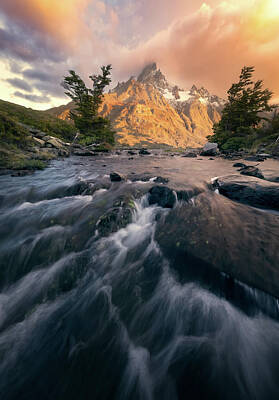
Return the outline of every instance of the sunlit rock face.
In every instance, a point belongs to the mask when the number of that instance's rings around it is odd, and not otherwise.
[[[207,141],[206,137],[212,133],[213,123],[220,121],[220,113],[224,104],[224,100],[210,93],[203,87],[199,89],[194,85],[187,91],[169,83],[155,63],[146,66],[137,78],[131,77],[128,81],[120,83],[104,97],[104,101],[101,110],[101,114],[110,119],[117,134],[117,140],[120,145],[129,146],[163,144],[175,147],[200,147]],[[73,107],[72,102],[69,105],[56,108],[51,111],[62,119],[68,119],[69,110]]]

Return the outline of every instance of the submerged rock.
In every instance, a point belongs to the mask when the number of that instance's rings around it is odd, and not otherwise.
[[[264,179],[264,177],[260,169],[256,167],[252,166],[244,166],[240,171],[241,175],[244,175],[256,177],[262,179]]]
[[[246,164],[242,163],[236,163],[232,165],[234,166],[232,167],[239,168],[246,168]]]
[[[29,170],[25,169],[27,170],[20,170],[16,171],[11,174],[12,177],[23,177],[21,176],[31,175],[35,173],[35,170]]]
[[[149,191],[149,203],[150,205],[154,204],[158,204],[160,206],[164,208],[173,208],[176,202],[176,196],[173,190],[172,190],[165,186],[153,186]]]

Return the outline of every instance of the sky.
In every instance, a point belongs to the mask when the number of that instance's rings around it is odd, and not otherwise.
[[[241,69],[244,65],[255,66],[255,78],[264,80],[264,85],[274,92],[274,102],[279,102],[279,0],[81,0],[0,0],[0,98],[12,102],[36,109],[45,109],[67,103],[67,99],[60,84],[69,69],[73,69],[86,80],[89,75],[97,73],[102,65],[112,64],[113,85],[139,73],[147,63],[155,62],[170,81],[186,89],[194,84],[205,87],[214,94],[224,97],[232,82],[237,82]]]

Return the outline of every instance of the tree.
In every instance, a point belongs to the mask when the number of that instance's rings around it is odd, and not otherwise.
[[[111,128],[109,120],[99,115],[99,109],[103,101],[104,91],[105,87],[109,85],[111,81],[110,75],[112,69],[111,65],[101,67],[102,74],[89,76],[89,78],[93,83],[92,89],[86,87],[84,82],[76,72],[72,70],[69,71],[69,76],[64,77],[62,84],[65,90],[65,94],[71,98],[75,104],[75,109],[70,112],[70,117],[73,121],[80,134],[80,142],[86,145],[96,143],[98,144],[103,143],[114,144],[114,133]]]
[[[255,82],[252,81],[252,76],[254,72],[254,67],[246,67],[245,65],[241,72],[238,83],[234,83],[228,91],[228,100],[223,109],[221,119],[218,123],[214,125],[214,135],[209,139],[212,141],[217,141],[220,146],[226,147],[226,143],[233,143],[235,148],[240,147],[245,144],[248,135],[255,133],[262,120],[266,119],[263,113],[272,111],[276,106],[268,104],[273,94],[269,89],[263,89],[263,81],[259,80]]]

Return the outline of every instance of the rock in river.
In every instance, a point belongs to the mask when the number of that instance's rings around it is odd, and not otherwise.
[[[218,144],[216,143],[211,143],[209,142],[204,145],[204,146],[201,153],[199,154],[202,156],[215,156],[218,152]]]
[[[176,269],[181,279],[188,280],[197,277],[207,277],[214,269],[225,272],[229,275],[253,287],[259,288],[279,298],[279,258],[278,245],[279,237],[278,230],[279,216],[265,212],[263,218],[263,212],[245,205],[236,203],[212,192],[212,193],[202,193],[196,197],[194,204],[185,202],[181,203],[176,207],[162,220],[157,223],[155,238],[163,252],[170,262],[171,267]]]
[[[111,174],[110,172],[110,180],[113,182],[119,182],[123,180],[123,176],[120,174],[116,172],[112,172]]]
[[[150,189],[149,194],[149,203],[150,205],[154,204],[158,204],[160,206],[164,208],[173,208],[176,202],[176,196],[173,190],[172,190],[165,186],[155,186]]]
[[[217,179],[214,184],[218,189],[221,194],[233,200],[248,204],[252,206],[270,209],[279,210],[279,185],[275,183],[271,182],[264,181],[254,177],[247,177],[235,175],[223,177]]]
[[[148,150],[144,149],[141,149],[139,152],[140,155],[150,155],[151,154]]]
[[[255,177],[262,179],[264,179],[264,177],[260,169],[256,167],[252,166],[244,166],[240,171],[241,175],[245,175]]]

